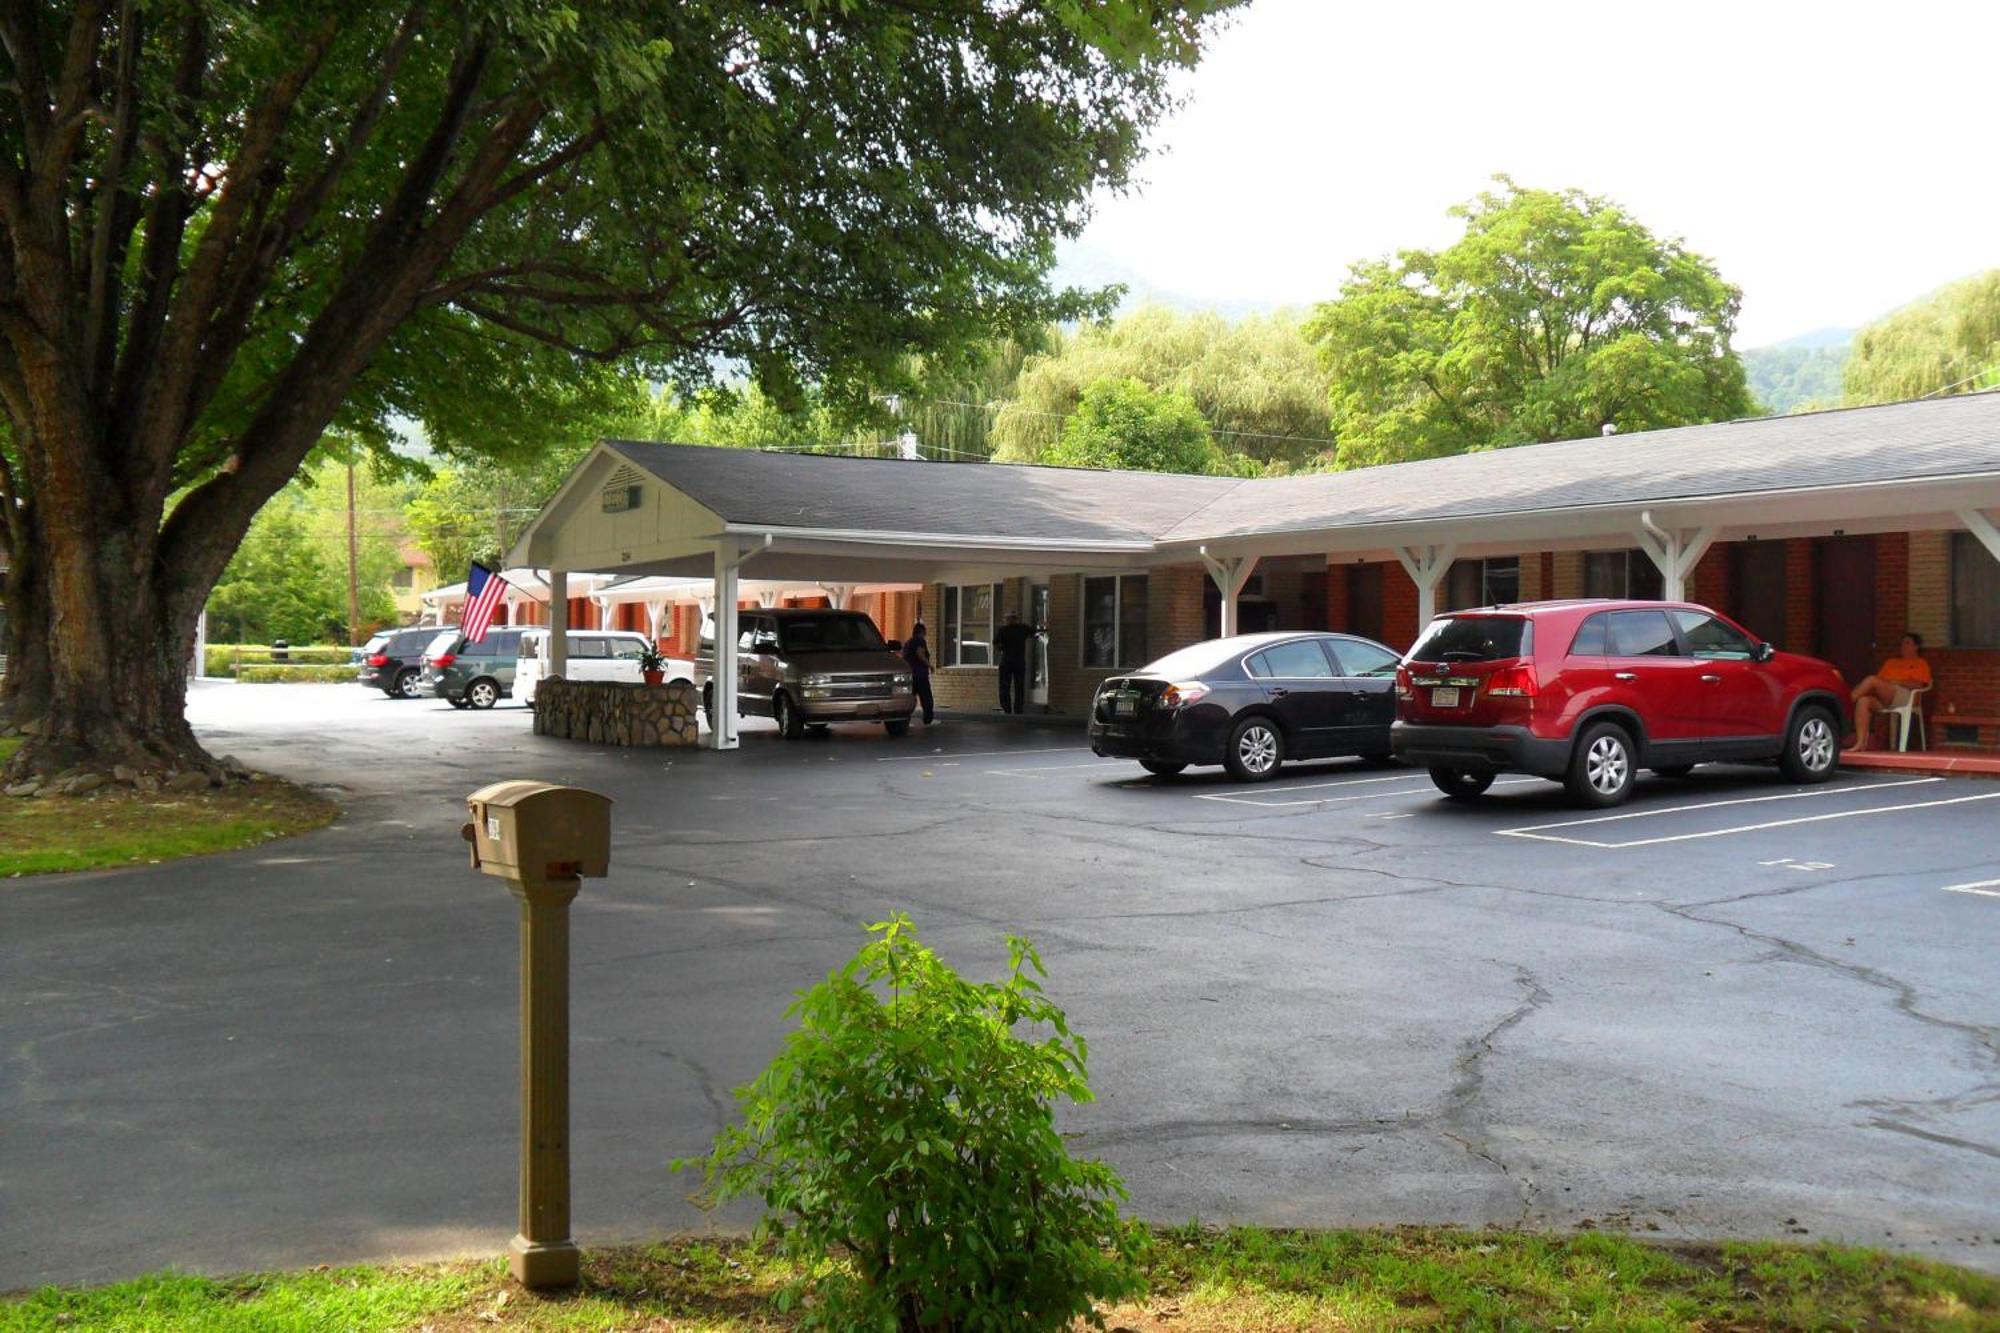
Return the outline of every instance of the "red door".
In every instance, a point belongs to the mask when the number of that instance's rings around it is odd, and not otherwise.
[[[1637,712],[1651,741],[1696,741],[1703,733],[1706,708],[1703,662],[1683,655],[1664,610],[1613,611],[1606,616],[1609,641],[1605,665],[1614,684],[1614,697],[1623,699]]]
[[[1833,663],[1851,683],[1872,674],[1882,657],[1875,642],[1876,594],[1876,552],[1873,538],[1829,538],[1816,543],[1816,655]]]

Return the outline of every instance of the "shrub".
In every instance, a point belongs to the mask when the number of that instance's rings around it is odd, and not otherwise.
[[[720,1133],[708,1158],[673,1163],[702,1169],[707,1203],[755,1195],[768,1209],[760,1229],[807,1272],[783,1297],[788,1306],[809,1290],[808,1327],[889,1330],[1060,1330],[1081,1317],[1102,1328],[1092,1302],[1136,1294],[1141,1234],[1117,1214],[1126,1190],[1109,1166],[1071,1158],[1052,1117],[1058,1099],[1087,1103],[1086,1045],[1035,981],[1047,973],[1029,942],[1010,936],[1008,976],[996,983],[968,983],[919,942],[906,917],[870,926],[871,939],[847,964],[792,1005],[800,1024],[769,1067],[737,1095],[742,1120]]]
[[[236,678],[243,683],[323,683],[352,681],[356,670],[350,665],[337,666],[320,664],[266,664],[252,665],[246,663],[237,673]]]
[[[239,667],[273,664],[272,650],[268,645],[211,644],[204,648],[204,674],[211,677],[230,677],[236,675]],[[288,662],[275,665],[334,665],[351,663],[352,649],[337,645],[302,645],[288,649]]]

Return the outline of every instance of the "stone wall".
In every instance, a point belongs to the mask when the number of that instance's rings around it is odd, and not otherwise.
[[[535,734],[620,746],[695,746],[698,742],[697,711],[700,699],[692,685],[681,681],[654,686],[617,682],[573,681],[553,676],[539,683],[533,705]]]

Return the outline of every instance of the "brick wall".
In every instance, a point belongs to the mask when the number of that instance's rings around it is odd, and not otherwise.
[[[1417,633],[1418,593],[1416,585],[1400,562],[1390,562],[1385,567],[1383,577],[1383,643],[1401,653],[1414,645]]]
[[[1915,629],[1925,640],[1924,654],[1933,667],[1935,685],[1925,704],[1933,746],[1943,742],[1943,729],[1957,714],[2000,716],[2000,650],[1951,647],[1950,532],[1938,531],[1902,534],[1905,570],[1903,620],[1893,630],[1899,636],[1906,629]],[[1989,746],[2000,741],[2000,730],[1990,726],[1979,734]]]
[[[1155,659],[1182,647],[1201,641],[1204,637],[1204,598],[1208,577],[1200,565],[1177,565],[1153,569],[1148,576],[1148,659]]]
[[[1573,599],[1583,596],[1583,553],[1578,551],[1551,552],[1549,558],[1551,574],[1547,595],[1552,599]]]
[[[1730,606],[1732,550],[1730,544],[1718,543],[1712,545],[1697,565],[1687,587],[1687,599],[1710,607],[1729,615],[1735,614]]]
[[[1346,631],[1349,627],[1349,584],[1348,565],[1330,564],[1326,572],[1324,584],[1325,599],[1323,627],[1332,630]]]
[[[1784,643],[1793,650],[1809,652],[1816,640],[1816,627],[1814,573],[1814,547],[1811,539],[1789,539],[1786,543],[1786,586],[1787,590],[1784,633]]]

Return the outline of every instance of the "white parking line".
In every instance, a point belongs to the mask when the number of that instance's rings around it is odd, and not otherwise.
[[[984,770],[988,774],[995,775],[1035,777],[1047,772],[1066,771],[1077,771],[1113,767],[1128,769],[1134,765],[1132,760],[1094,760],[1088,762],[1038,765]]]
[[[2000,898],[2000,879],[1992,879],[1942,887],[1944,891]]]
[[[876,757],[875,762],[920,762],[951,763],[963,758],[974,758],[1068,752],[1083,754],[1089,753],[1087,749],[1074,746],[1025,748],[951,753],[940,751],[919,755],[901,755]]]
[[[1273,795],[1331,787],[1406,781],[1422,777],[1421,773],[1403,771],[1387,775],[1364,778],[1347,778],[1274,787],[1261,789],[1261,795]]]
[[[1832,796],[1849,792],[1928,784],[1943,781],[1935,776],[1881,782],[1867,781],[1835,786],[1815,787],[1797,791],[1649,808],[1496,831],[1505,836],[1531,837],[1547,830],[1587,826],[1747,804]],[[1544,840],[1573,841],[1569,839],[1556,838]]]
[[[1216,794],[1195,794],[1194,798],[1274,809],[1361,801],[1420,795],[1432,789],[1426,784],[1396,790],[1296,800],[1276,801],[1263,800],[1253,796],[1235,796]],[[1497,787],[1542,782],[1540,778],[1528,776],[1497,779],[1493,785]]]
[[[1523,830],[1501,831],[1509,835],[1602,849],[1626,849],[1724,836],[1825,821],[1885,813],[1894,813],[1998,799],[2000,791],[1976,795],[1902,804],[1867,807],[1697,832],[1615,842],[1554,836]]]

